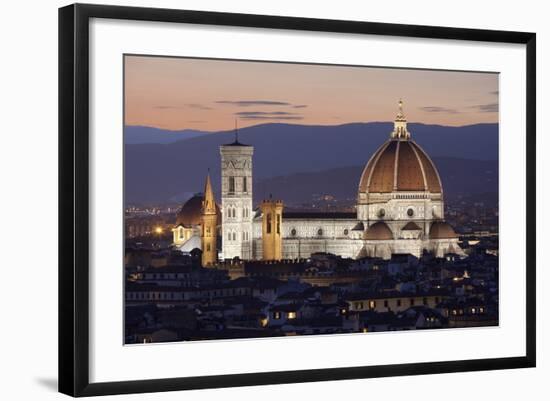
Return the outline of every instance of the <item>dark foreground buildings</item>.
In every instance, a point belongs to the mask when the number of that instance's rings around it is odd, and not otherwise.
[[[317,253],[306,259],[271,261],[242,261],[237,259],[218,263],[209,269],[201,267],[201,250],[185,255],[170,249],[127,248],[126,253],[125,343],[134,343],[297,335],[346,333],[485,326],[498,325],[498,257],[489,245],[499,241],[486,239],[464,239],[463,244],[469,255],[461,258],[454,254],[446,254],[442,259],[426,253],[419,258],[409,254],[393,254],[390,260],[378,258],[349,259],[326,253]]]

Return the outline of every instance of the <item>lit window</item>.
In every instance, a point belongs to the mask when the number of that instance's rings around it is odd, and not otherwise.
[[[296,317],[296,312],[288,312],[287,318],[290,319],[295,319]]]
[[[273,315],[274,319],[280,319],[281,317],[281,316],[280,312],[274,312]]]
[[[376,301],[371,300],[370,302],[369,300],[369,309],[374,309],[376,306]]]

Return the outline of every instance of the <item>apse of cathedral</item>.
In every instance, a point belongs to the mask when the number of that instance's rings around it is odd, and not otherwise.
[[[411,254],[418,257],[426,250],[441,258],[446,253],[464,254],[458,243],[458,237],[453,228],[445,221],[443,187],[436,167],[428,155],[414,140],[408,128],[401,100],[393,128],[387,141],[378,148],[365,165],[358,184],[356,212],[285,212],[283,199],[267,199],[254,209],[253,200],[253,146],[241,143],[236,135],[235,142],[220,146],[221,168],[221,206],[215,203],[209,176],[207,175],[204,194],[197,194],[185,203],[178,214],[173,233],[173,246],[185,252],[199,247],[203,252],[203,265],[207,266],[223,259],[260,260],[301,259],[319,251],[350,258],[377,257],[388,259],[394,254]]]

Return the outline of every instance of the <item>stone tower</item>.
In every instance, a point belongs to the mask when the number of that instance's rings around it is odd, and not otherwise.
[[[224,259],[238,258],[247,260],[252,258],[252,226],[253,210],[252,163],[253,147],[239,142],[237,130],[235,130],[235,142],[220,147],[221,163],[222,215],[222,253]]]
[[[282,222],[283,202],[279,200],[264,200],[261,205],[262,215],[263,215],[262,226],[262,238],[263,260],[278,260],[282,259]]]
[[[202,266],[205,267],[214,263],[217,261],[216,239],[217,235],[217,213],[215,199],[211,183],[210,176],[208,173],[206,180],[201,212],[201,237],[202,259]]]

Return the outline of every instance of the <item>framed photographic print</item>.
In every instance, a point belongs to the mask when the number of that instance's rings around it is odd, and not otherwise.
[[[77,4],[59,9],[59,139],[60,143],[59,334],[59,390],[65,394],[83,396],[529,367],[535,366],[535,33],[528,33],[270,16]]]

